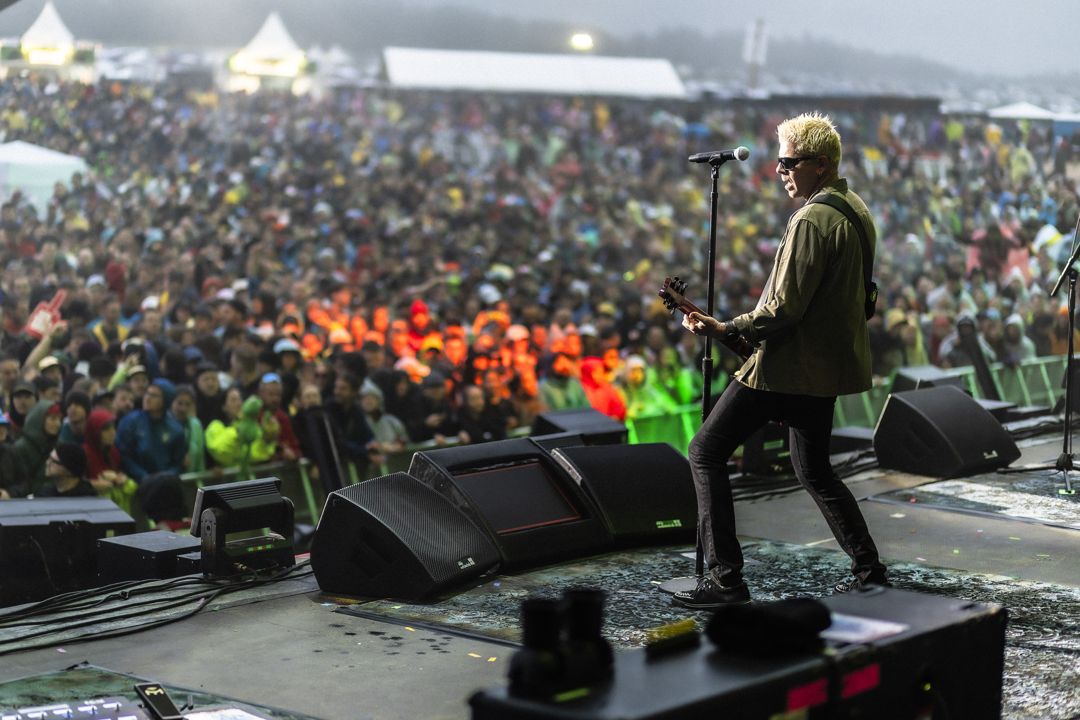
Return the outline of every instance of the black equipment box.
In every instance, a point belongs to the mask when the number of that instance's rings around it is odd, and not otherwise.
[[[821,634],[827,638],[824,651],[780,656],[720,649],[703,637],[701,646],[650,659],[644,649],[616,653],[613,680],[607,684],[565,692],[551,702],[513,697],[503,687],[479,691],[470,698],[473,720],[558,719],[569,720],[651,720],[685,718],[736,718],[748,720],[848,718],[891,720],[944,717],[977,720],[1000,718],[1006,612],[1002,607],[887,588],[822,598],[833,617],[833,626]],[[854,633],[850,642],[839,639],[846,629]]]
[[[0,502],[0,607],[34,601],[65,592],[96,586],[96,552],[98,539],[134,533],[135,521],[109,499],[96,497],[14,499]]]
[[[151,531],[97,540],[98,580],[102,585],[125,580],[166,579],[177,576],[177,557],[184,553],[200,550],[200,540],[190,535],[163,531]]]

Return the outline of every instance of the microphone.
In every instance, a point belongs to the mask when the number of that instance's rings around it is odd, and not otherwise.
[[[750,155],[749,149],[743,146],[734,149],[728,150],[705,152],[692,155],[688,158],[688,162],[699,163],[709,163],[713,165],[719,165],[731,160],[746,161]]]

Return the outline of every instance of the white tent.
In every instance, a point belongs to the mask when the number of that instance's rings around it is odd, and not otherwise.
[[[48,0],[36,19],[20,38],[21,48],[30,64],[61,65],[70,61],[75,49],[75,38],[60,17],[51,0]]]
[[[387,47],[383,55],[387,78],[392,86],[406,88],[635,97],[685,99],[686,90],[670,61],[664,59],[569,55],[436,50],[394,47]]]
[[[265,75],[287,77],[294,77],[298,75],[306,62],[305,55],[303,51],[292,38],[278,13],[273,11],[253,38],[230,59],[230,67],[236,72],[260,76]]]
[[[16,190],[20,190],[32,205],[40,212],[44,212],[53,193],[55,182],[69,184],[74,173],[88,171],[84,159],[21,141],[0,144],[0,202],[6,202]]]
[[[992,118],[1022,120],[1054,120],[1056,116],[1054,112],[1027,102],[1017,102],[986,111],[987,115]]]

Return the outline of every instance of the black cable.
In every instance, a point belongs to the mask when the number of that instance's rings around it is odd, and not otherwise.
[[[37,550],[45,572],[46,577],[53,592],[57,592],[57,587],[52,577],[47,558],[43,548],[35,537],[30,536],[30,540]]]
[[[270,583],[281,578],[272,578],[262,581],[251,581],[233,586],[222,587],[199,599],[199,605],[190,612],[126,628],[87,634],[62,641],[69,644],[125,635],[159,626],[192,616],[203,609],[208,603],[222,595]],[[0,645],[4,644],[24,641],[29,639],[43,637],[76,628],[97,624],[101,621],[90,621],[42,631],[0,641]],[[149,610],[144,610],[125,616],[116,616],[110,620],[125,620],[148,615],[188,604],[191,597]],[[29,650],[53,646],[53,641],[27,646],[23,646],[7,649],[0,649],[0,655],[25,650]]]
[[[125,602],[122,606],[102,608],[87,611],[83,608],[69,608],[64,613],[78,613],[78,617],[81,619],[113,613],[119,610],[158,604],[166,601],[187,598],[199,597],[210,590],[206,588],[201,588],[193,592],[180,596],[169,596],[146,599],[134,602]],[[1,627],[9,628],[31,626],[52,625],[62,621],[71,615],[64,614],[63,616],[33,620],[24,620],[20,622],[4,623]],[[129,597],[111,596],[95,603],[99,605],[117,599],[127,601]],[[100,621],[106,621],[123,618],[104,617]]]
[[[199,577],[183,576],[163,581],[158,579],[127,581],[89,590],[79,591],[51,597],[29,606],[23,607],[8,613],[0,613],[0,627],[12,619],[28,617],[45,613],[81,609],[94,606],[102,602],[144,592],[151,592],[194,582],[205,583],[209,580]],[[125,593],[129,588],[134,591]],[[97,600],[93,600],[97,596],[102,596]]]
[[[100,587],[73,591],[52,596],[41,600],[35,603],[6,611],[0,610],[0,620],[9,617],[25,614],[35,613],[39,609],[68,603],[122,589],[152,583],[162,582],[166,584],[186,579],[191,576],[184,576],[164,581],[157,579],[149,580],[145,579],[124,581]]]
[[[68,643],[81,642],[92,639],[115,637],[162,625],[192,616],[204,608],[207,603],[220,596],[241,590],[257,587],[288,579],[291,574],[308,566],[306,560],[268,577],[259,577],[258,573],[248,574],[244,580],[227,582],[199,599],[199,604],[193,611],[157,621],[100,633],[92,633],[63,641]],[[201,596],[205,590],[184,596],[182,599],[152,608],[145,608],[133,613],[109,617],[108,621],[128,620],[188,604],[194,598]],[[99,624],[103,620],[90,620],[23,635],[16,638],[0,639],[0,645],[20,642],[90,625]],[[50,642],[27,647],[23,646],[9,649],[0,649],[0,655],[22,650],[46,647],[54,644]],[[310,576],[314,572],[310,569],[299,578]],[[162,598],[163,603],[171,598]]]
[[[96,611],[80,614],[80,618],[96,615],[106,615],[135,607],[155,605],[170,601],[178,601],[167,607],[172,607],[212,590],[212,588],[203,588],[181,596],[153,598],[134,603],[127,603],[120,607],[102,608]],[[225,583],[216,582],[219,588],[227,588],[231,590],[245,589],[285,578],[296,566],[292,566],[288,572],[267,578],[260,578],[257,574],[225,579]],[[163,606],[125,615],[118,615],[101,618],[95,622],[103,622],[128,619],[166,608]],[[66,616],[50,619],[7,624],[8,627],[49,625],[64,621]],[[128,596],[122,594],[102,599],[97,605],[112,599],[128,600]],[[66,626],[67,627],[77,627],[92,624],[92,622]],[[157,588],[147,588],[147,593]],[[6,641],[0,640],[0,644]]]

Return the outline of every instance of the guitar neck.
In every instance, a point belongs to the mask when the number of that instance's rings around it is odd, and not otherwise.
[[[678,306],[680,310],[686,315],[695,312],[701,315],[706,315],[705,311],[701,309],[693,303],[684,299]]]

